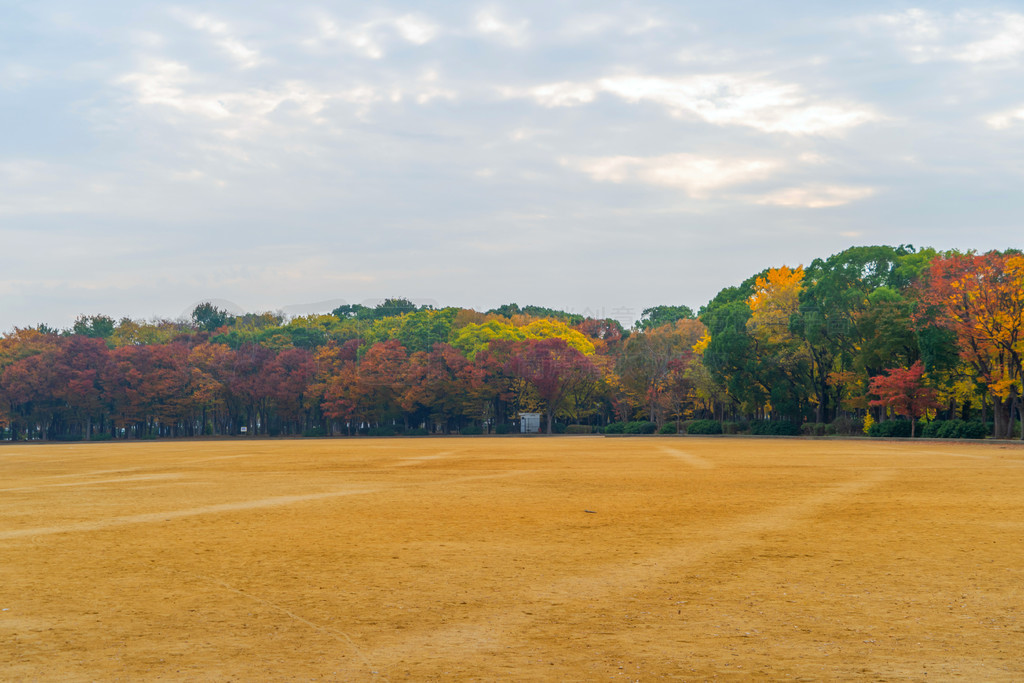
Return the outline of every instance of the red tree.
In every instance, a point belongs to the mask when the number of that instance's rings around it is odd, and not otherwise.
[[[545,405],[547,421],[547,433],[552,433],[553,416],[559,408],[572,387],[581,382],[590,382],[596,380],[598,375],[597,369],[589,359],[576,349],[568,346],[564,339],[553,337],[548,339],[523,341],[516,345],[517,352],[513,354],[507,366],[510,373],[524,380],[534,387]]]
[[[910,369],[895,368],[886,371],[887,375],[879,375],[872,379],[869,392],[880,397],[871,401],[871,405],[892,408],[897,415],[908,417],[911,421],[911,437],[914,436],[916,420],[925,414],[926,410],[939,407],[935,389],[923,385],[924,368],[921,361],[917,361]]]

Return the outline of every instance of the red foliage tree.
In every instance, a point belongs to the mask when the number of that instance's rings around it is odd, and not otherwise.
[[[887,370],[885,375],[879,375],[872,379],[869,392],[880,397],[871,401],[870,405],[890,408],[898,415],[908,417],[911,421],[911,434],[913,438],[917,419],[924,415],[926,410],[940,407],[935,389],[923,385],[924,368],[921,361],[917,361],[910,369],[895,368]]]
[[[524,380],[534,387],[546,407],[547,433],[552,433],[553,418],[573,385],[582,382],[590,382],[596,380],[598,375],[597,369],[589,359],[576,349],[568,346],[564,339],[554,337],[540,340],[526,340],[515,345],[516,351],[510,359],[507,366],[510,373]]]

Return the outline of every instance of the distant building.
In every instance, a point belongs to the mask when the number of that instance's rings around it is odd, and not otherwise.
[[[520,431],[525,434],[530,433],[540,433],[541,414],[537,413],[519,413],[520,421]]]

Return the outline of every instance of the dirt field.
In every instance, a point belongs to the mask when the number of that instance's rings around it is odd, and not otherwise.
[[[1024,449],[1012,445],[743,439],[566,437],[192,442],[0,446],[0,676],[7,680],[606,680],[704,679],[1023,680],[1024,669]]]

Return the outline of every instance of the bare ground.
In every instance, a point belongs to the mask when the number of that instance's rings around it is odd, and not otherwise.
[[[11,446],[0,448],[0,677],[6,680],[569,680],[1022,680],[1024,668],[1024,449],[1008,444],[743,439],[567,437],[187,442]]]

